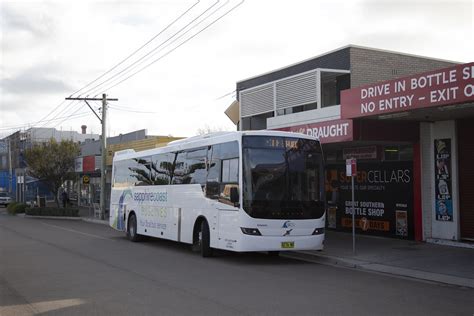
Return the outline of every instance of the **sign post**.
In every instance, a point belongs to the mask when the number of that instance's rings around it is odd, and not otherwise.
[[[352,192],[352,229],[353,251],[354,256],[355,254],[355,202],[355,191],[354,178],[357,174],[357,165],[355,157],[350,159],[346,159],[346,176],[351,176]]]

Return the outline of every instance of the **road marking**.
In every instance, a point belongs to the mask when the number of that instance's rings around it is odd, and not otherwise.
[[[36,315],[40,313],[45,313],[51,311],[80,305],[85,304],[85,301],[81,299],[65,299],[63,300],[48,301],[40,302],[23,304],[6,306],[0,306],[0,315],[5,316],[15,315],[16,316],[25,316]]]
[[[94,238],[106,240],[113,241],[116,241],[112,239],[104,237],[98,235],[86,233],[76,230],[72,229],[68,229],[60,226],[49,224],[42,222],[40,222],[44,225],[57,228],[63,230],[83,235]]]

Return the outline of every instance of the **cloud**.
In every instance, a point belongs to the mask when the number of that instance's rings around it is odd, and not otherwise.
[[[8,5],[8,3],[4,3],[1,5],[0,16],[0,25],[2,26],[3,32],[8,33],[24,32],[29,33],[35,37],[41,37],[39,38],[49,37],[54,28],[54,21],[53,17],[45,14],[43,10],[40,14],[28,15],[22,10],[15,10]]]
[[[28,72],[26,72],[11,78],[7,78],[1,79],[0,84],[2,89],[5,93],[29,95],[34,94],[64,93],[73,89],[62,81],[57,79],[47,77],[41,74]]]

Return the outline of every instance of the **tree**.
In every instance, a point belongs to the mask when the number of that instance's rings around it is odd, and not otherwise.
[[[199,135],[203,135],[215,132],[229,131],[228,130],[226,127],[220,126],[211,126],[207,124],[206,124],[202,127],[197,129],[196,134]]]
[[[49,189],[54,195],[56,202],[59,208],[58,192],[61,186],[66,180],[73,180],[75,175],[74,171],[75,159],[80,153],[79,145],[70,140],[63,140],[58,143],[53,137],[49,142],[35,145],[31,148],[25,151],[25,159],[28,169],[28,174],[44,182]]]

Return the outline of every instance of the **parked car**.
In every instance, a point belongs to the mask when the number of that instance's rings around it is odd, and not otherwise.
[[[12,199],[7,192],[0,192],[0,205],[7,206],[12,202],[14,201]]]

